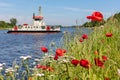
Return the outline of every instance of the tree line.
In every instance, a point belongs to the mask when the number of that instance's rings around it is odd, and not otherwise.
[[[0,29],[11,28],[17,24],[17,19],[16,18],[12,18],[11,17],[10,22],[0,21]]]
[[[99,22],[97,21],[91,21],[83,23],[81,26],[78,26],[79,27],[100,27],[98,26],[103,25],[110,20],[114,20],[115,21],[120,22],[120,12],[118,13],[117,13],[110,17],[106,20],[103,19],[103,20]],[[17,24],[17,19],[16,18],[12,18],[11,17],[10,22],[0,21],[0,29],[11,28]],[[72,27],[76,27],[76,26],[72,26]]]

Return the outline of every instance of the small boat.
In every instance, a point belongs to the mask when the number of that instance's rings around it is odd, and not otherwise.
[[[19,26],[15,26],[11,29],[9,29],[7,33],[55,33],[53,32],[57,33],[55,32],[61,32],[60,27],[61,26],[57,26],[45,25],[43,18],[44,20],[44,18],[41,13],[41,7],[39,7],[39,15],[35,16],[34,12],[33,15],[33,25],[24,24]]]

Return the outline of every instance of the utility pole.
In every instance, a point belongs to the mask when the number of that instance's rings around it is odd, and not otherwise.
[[[78,19],[76,19],[76,27],[79,28],[78,23]]]

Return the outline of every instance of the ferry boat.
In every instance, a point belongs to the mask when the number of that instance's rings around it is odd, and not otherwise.
[[[45,32],[50,33],[53,32],[51,33],[56,32],[61,32],[60,27],[61,26],[55,26],[45,25],[44,20],[44,18],[41,13],[41,7],[39,7],[39,11],[38,9],[39,13],[40,14],[36,16],[34,12],[33,15],[33,25],[24,24],[20,26],[14,26],[12,29],[8,30],[7,34],[8,33],[47,33]]]

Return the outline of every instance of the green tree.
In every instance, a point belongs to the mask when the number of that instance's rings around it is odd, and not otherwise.
[[[15,26],[17,22],[17,19],[15,18],[11,18],[10,21],[12,26]]]
[[[84,27],[99,27],[100,25],[104,25],[105,24],[105,20],[101,20],[103,21],[98,22],[100,21],[93,21],[87,22],[82,25]]]
[[[0,28],[5,28],[6,26],[6,25],[5,21],[0,21]]]

